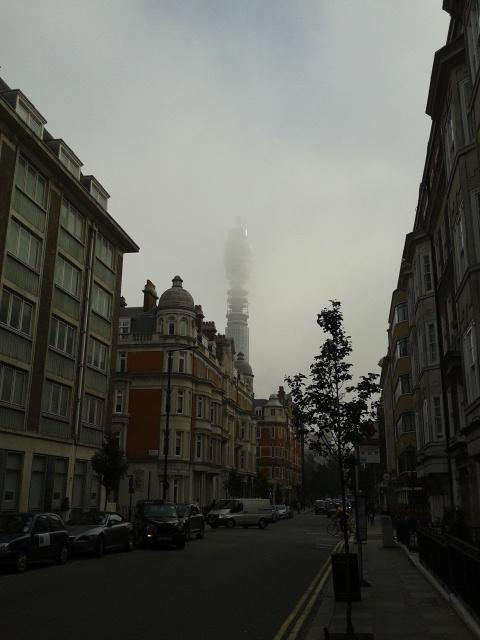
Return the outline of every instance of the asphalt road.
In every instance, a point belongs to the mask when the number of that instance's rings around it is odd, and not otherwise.
[[[47,566],[31,568],[24,575],[0,574],[0,635],[7,640],[78,640],[124,640],[128,639],[167,640],[199,639],[212,640],[271,640],[327,558],[330,549],[336,541],[325,533],[326,517],[302,514],[291,520],[281,521],[264,529],[207,529],[204,540],[191,540],[183,550],[136,550],[130,553],[112,553],[100,558],[75,558],[64,566]]]

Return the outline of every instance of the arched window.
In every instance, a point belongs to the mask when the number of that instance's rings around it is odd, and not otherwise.
[[[158,325],[158,329],[160,334],[163,334],[164,328],[163,318],[160,318],[159,321]]]
[[[168,335],[175,335],[175,319],[171,317],[171,318],[168,319]]]
[[[180,335],[182,336],[186,336],[187,334],[187,320],[184,318],[182,318],[180,322]]]

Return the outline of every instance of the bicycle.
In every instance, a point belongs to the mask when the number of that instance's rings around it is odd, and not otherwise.
[[[345,527],[348,534],[349,535],[355,532],[355,526],[352,518],[348,517],[346,518],[337,518],[333,521],[327,524],[326,530],[328,534],[334,537],[343,537],[344,535]]]

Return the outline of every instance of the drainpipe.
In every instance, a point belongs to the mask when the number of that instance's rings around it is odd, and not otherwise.
[[[89,240],[86,287],[84,301],[84,307],[81,328],[81,346],[78,367],[78,378],[77,393],[75,411],[74,434],[74,452],[76,453],[80,434],[81,414],[85,375],[85,367],[87,344],[88,322],[89,318],[93,270],[95,241],[97,229],[95,224],[90,227],[90,236]]]

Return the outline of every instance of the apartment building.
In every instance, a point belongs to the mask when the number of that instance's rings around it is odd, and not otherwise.
[[[281,497],[281,502],[291,503],[300,496],[302,481],[301,441],[295,430],[292,417],[292,406],[290,397],[286,395],[283,387],[279,387],[278,393],[270,395],[269,399],[255,399],[254,404],[257,423],[257,471],[266,478],[272,487],[272,498],[276,499]]]
[[[426,110],[432,121],[413,230],[406,237],[398,286],[406,293],[408,301],[409,342],[416,421],[416,471],[422,483],[434,520],[440,520],[449,505],[461,510],[470,526],[480,526],[480,387],[478,351],[480,322],[480,59],[480,0],[444,0],[443,7],[451,16],[446,45],[435,53]],[[390,431],[396,426],[391,420]]]
[[[230,471],[236,470],[242,482],[244,495],[253,495],[253,484],[256,471],[253,407],[253,372],[241,353],[235,354],[233,341],[218,333],[214,323],[205,321],[201,305],[196,305],[190,293],[184,288],[182,279],[176,275],[171,286],[158,297],[154,283],[148,280],[143,290],[144,298],[142,307],[121,306],[119,318],[119,342],[113,413],[113,428],[119,432],[130,464],[129,471],[133,478],[135,500],[162,497],[164,492],[166,422],[168,416],[167,477],[166,498],[176,502],[197,502],[203,506],[227,495],[226,486]],[[123,506],[128,499],[126,481],[121,487],[120,500]],[[170,409],[167,413],[167,397],[170,388]]]
[[[102,443],[104,430],[111,424],[111,381],[114,370],[117,334],[117,301],[120,294],[123,253],[138,251],[138,247],[107,212],[109,195],[94,175],[83,175],[81,161],[63,139],[55,138],[46,128],[46,120],[22,91],[10,89],[0,78],[0,510],[59,510],[66,496],[73,507],[86,508],[98,505],[99,487],[90,464],[91,457]]]

